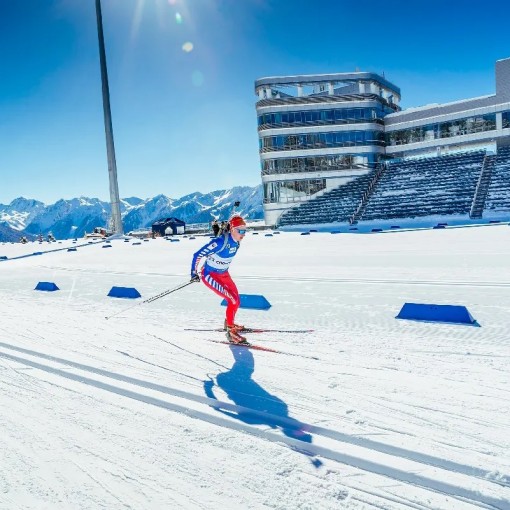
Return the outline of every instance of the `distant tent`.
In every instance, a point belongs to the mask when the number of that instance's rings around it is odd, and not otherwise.
[[[152,224],[152,232],[160,236],[180,234],[184,234],[185,230],[185,222],[181,220],[174,217],[170,217],[159,220]]]

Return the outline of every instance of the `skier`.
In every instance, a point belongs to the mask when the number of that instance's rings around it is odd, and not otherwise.
[[[218,237],[220,229],[220,225],[219,225],[217,220],[215,219],[212,223],[212,228],[214,236]]]
[[[235,344],[248,344],[246,338],[240,334],[245,327],[234,323],[234,318],[240,304],[239,292],[228,271],[229,265],[239,249],[240,243],[246,234],[246,223],[240,215],[234,215],[230,220],[225,233],[213,239],[194,254],[191,266],[191,281],[202,281],[209,288],[227,301],[226,317],[224,327],[228,341]],[[205,262],[200,270],[199,266],[201,262],[205,257]]]

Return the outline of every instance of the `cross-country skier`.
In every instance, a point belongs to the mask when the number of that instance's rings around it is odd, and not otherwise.
[[[205,285],[227,301],[226,317],[224,325],[229,342],[237,344],[248,343],[245,337],[240,334],[245,327],[234,323],[234,319],[240,304],[239,292],[228,271],[229,265],[237,252],[246,232],[246,223],[240,215],[235,215],[229,220],[227,231],[213,239],[194,254],[191,266],[191,281],[202,281]],[[200,270],[200,264],[203,258],[205,262]]]

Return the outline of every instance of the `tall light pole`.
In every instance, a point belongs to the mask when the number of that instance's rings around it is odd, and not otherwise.
[[[123,234],[123,228],[120,209],[120,202],[117,173],[111,114],[108,79],[106,61],[105,47],[102,22],[101,5],[100,0],[96,0],[96,10],[99,46],[103,104],[105,129],[108,165],[111,207],[113,230],[115,234]]]

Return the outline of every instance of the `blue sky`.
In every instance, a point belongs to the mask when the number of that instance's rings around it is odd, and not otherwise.
[[[276,75],[360,71],[384,72],[387,79],[401,88],[403,108],[450,101],[494,93],[494,64],[497,59],[510,57],[508,2],[490,0],[469,2],[458,0],[399,1],[289,0],[102,0],[102,5],[120,193],[122,197],[137,196],[144,198],[162,193],[174,198],[196,191],[205,192],[237,185],[256,185],[261,182],[256,125],[254,82],[257,78]],[[0,204],[22,195],[48,203],[81,195],[108,199],[109,193],[94,0],[0,0]]]

